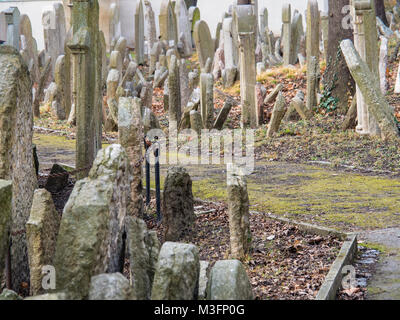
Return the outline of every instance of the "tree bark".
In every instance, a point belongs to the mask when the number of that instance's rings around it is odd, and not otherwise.
[[[342,40],[347,39],[353,40],[353,30],[350,28],[342,28],[342,22],[348,13],[342,14],[342,7],[349,5],[350,1],[348,0],[329,0],[329,25],[327,59],[327,68],[324,76],[323,83],[325,87],[334,86],[327,91],[331,91],[331,96],[338,99],[337,109],[340,114],[346,114],[348,109],[348,98],[354,94],[355,89],[354,82],[339,47]]]
[[[375,6],[376,16],[379,17],[386,26],[389,26],[389,24],[387,20],[385,7],[384,0],[374,0],[375,2]]]

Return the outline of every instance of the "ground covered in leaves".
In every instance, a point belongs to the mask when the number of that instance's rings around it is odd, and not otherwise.
[[[339,239],[332,237],[323,237],[305,233],[301,231],[295,226],[286,224],[269,218],[267,214],[261,214],[251,213],[250,218],[252,237],[252,251],[243,261],[251,282],[256,299],[289,300],[307,300],[314,299],[340,249],[342,243]],[[184,237],[183,242],[193,243],[198,246],[201,260],[209,261],[212,266],[216,261],[229,258],[229,227],[227,209],[226,205],[222,203],[212,203],[198,202],[195,207],[197,218],[192,233]],[[162,242],[163,239],[163,226],[157,224],[153,214],[147,221],[148,227],[157,231]]]

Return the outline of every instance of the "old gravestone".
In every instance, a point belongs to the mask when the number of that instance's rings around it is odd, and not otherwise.
[[[172,4],[170,0],[162,0],[160,8],[159,20],[160,40],[168,41],[168,46],[172,47],[176,47],[178,42],[178,36],[177,31],[176,18],[174,10]]]
[[[202,120],[203,128],[212,129],[214,122],[214,79],[212,73],[201,73],[200,78],[200,109]]]
[[[58,57],[65,53],[64,48],[66,37],[66,33],[65,14],[63,5],[60,3],[54,3],[52,10],[45,10],[42,15],[42,22],[44,33],[44,38],[46,55],[52,59],[52,73],[50,74],[54,75],[56,61]]]
[[[211,270],[208,284],[207,297],[208,300],[253,300],[252,288],[248,277],[242,263],[238,260],[220,260],[222,261],[217,261]]]
[[[51,194],[46,189],[37,189],[35,191],[30,216],[26,225],[30,275],[30,294],[35,295],[45,293],[45,291],[42,286],[42,280],[45,274],[42,273],[42,268],[49,265],[52,265],[55,251],[56,240],[60,222],[60,217],[55,208]]]
[[[104,273],[121,272],[123,267],[124,247],[123,243],[124,221],[127,214],[127,204],[129,204],[131,167],[128,157],[122,146],[115,144],[99,151],[88,177],[77,182],[64,209],[57,241],[54,263],[56,270],[57,290],[66,291],[72,299],[81,299],[88,296],[90,279],[93,275]]]
[[[142,153],[144,133],[143,130],[143,124],[141,114],[141,102],[139,98],[122,97],[119,99],[118,112],[118,127],[119,141],[126,151],[131,164],[133,174],[130,185],[131,185],[130,189],[131,193],[128,214],[137,217],[143,217],[143,197],[142,192],[143,188],[142,183]]]
[[[236,5],[235,10],[234,17],[240,41],[240,83],[242,112],[241,119],[241,123],[242,127],[247,127],[256,128],[259,122],[258,120],[259,114],[257,106],[256,91],[256,67],[255,58],[256,36],[256,20],[255,7],[252,5]]]
[[[13,281],[12,286],[13,290],[19,292],[23,282],[29,283],[29,272],[26,242],[25,225],[28,219],[34,191],[37,185],[32,148],[33,124],[32,99],[32,83],[26,65],[15,48],[8,46],[0,46],[0,71],[1,75],[0,86],[0,179],[13,180],[13,195],[11,237],[12,242],[11,251],[12,277]]]
[[[317,105],[317,94],[319,87],[319,50],[320,40],[319,35],[320,31],[319,27],[320,16],[318,8],[318,2],[315,0],[309,0],[307,8],[307,30],[306,41],[307,63],[307,108],[312,111]]]
[[[169,108],[169,129],[170,135],[178,129],[178,123],[181,118],[181,96],[180,85],[179,66],[179,62],[176,56],[172,55],[170,60],[169,67],[168,83],[169,95],[169,100],[168,104]]]
[[[236,78],[237,70],[237,48],[235,47],[235,43],[233,39],[232,29],[233,27],[233,17],[227,17],[223,20],[223,24],[222,31],[223,29],[224,46],[225,68],[222,73],[223,78],[225,87],[231,87],[234,83]]]
[[[354,28],[354,44],[361,57],[366,63],[377,80],[379,79],[379,59],[378,38],[376,30],[376,20],[374,6],[371,0],[365,1],[353,1],[355,19]],[[359,87],[357,86],[356,92],[357,98],[357,115],[358,123],[356,129],[358,133],[363,134],[378,135],[380,134],[378,125],[375,118],[369,110],[369,106],[367,105]]]
[[[198,55],[201,70],[205,68],[207,60],[211,58],[211,65],[214,57],[215,48],[214,45],[209,28],[206,22],[202,20],[196,22],[193,33],[193,37]]]
[[[136,300],[147,300],[151,298],[151,292],[160,248],[160,244],[155,231],[148,231],[146,224],[144,221],[136,217],[127,217],[126,222],[127,243],[130,265],[130,278],[133,289],[133,295]]]
[[[247,189],[247,183],[245,175],[241,172],[241,168],[231,164],[227,164],[227,184],[228,206],[229,225],[230,233],[230,246],[231,256],[236,259],[241,259],[249,252],[251,245],[251,235],[249,217],[249,199]]]
[[[192,182],[190,177],[185,168],[179,167],[172,167],[168,169],[167,176],[164,183],[163,206],[163,223],[165,227],[165,241],[177,241],[186,233],[190,231],[195,220],[194,209],[194,203],[192,191]]]
[[[5,44],[13,47],[19,50],[20,48],[20,33],[19,29],[20,17],[20,13],[17,7],[11,7],[3,11],[5,18],[7,30],[7,35]]]
[[[76,134],[76,167],[80,169],[90,167],[98,151],[101,147],[101,143],[102,123],[101,119],[102,111],[102,88],[101,69],[102,51],[99,28],[99,8],[97,0],[82,0],[84,1],[73,0],[72,15],[72,20],[73,36],[68,46],[72,53],[73,73],[73,101],[76,111],[76,121],[77,125]],[[77,176],[78,179],[85,177],[88,171],[82,171]]]
[[[283,30],[282,34],[283,54],[284,65],[288,65],[291,64],[291,54],[290,56],[291,50],[291,17],[291,5],[287,3],[283,4],[282,13]]]
[[[32,29],[31,22],[29,18],[26,14],[20,15],[20,25],[21,47],[21,55],[23,56],[24,60],[27,64],[30,72],[32,81],[37,83],[39,82],[40,74],[39,66],[38,53],[36,40],[32,37]],[[21,40],[24,39],[24,41]]]
[[[189,21],[191,25],[192,44],[192,46],[195,46],[195,44],[193,36],[194,27],[197,22],[200,21],[201,17],[199,8],[194,6],[190,7],[188,6]]]
[[[145,37],[144,14],[144,10],[142,0],[138,1],[136,5],[135,20],[135,56],[137,64],[143,64],[145,60],[145,47],[144,49],[145,42],[144,35]]]
[[[197,300],[200,267],[199,254],[197,247],[191,244],[187,244],[170,242],[165,242],[162,247],[160,252],[152,289],[152,300]]]
[[[184,0],[177,0],[175,6],[175,13],[177,21],[177,27],[178,37],[180,40],[183,36],[183,51],[185,56],[190,56],[192,53],[191,27],[189,19],[188,10],[186,4]]]
[[[12,202],[12,182],[10,181],[0,179],[0,184],[0,262],[1,260],[0,267],[0,281],[1,283],[5,265],[4,261],[5,261],[8,250],[8,246],[9,230],[11,224]]]
[[[157,41],[156,27],[155,16],[154,12],[152,8],[151,3],[149,0],[144,0],[145,10],[145,40],[146,38],[148,48],[147,51],[150,56],[152,49]]]

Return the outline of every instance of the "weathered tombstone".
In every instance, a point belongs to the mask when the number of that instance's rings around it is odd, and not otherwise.
[[[199,280],[198,299],[201,300],[205,300],[207,297],[207,290],[209,274],[209,264],[211,264],[207,261],[200,261],[200,267]]]
[[[296,10],[294,13],[291,25],[291,35],[290,56],[290,64],[296,64],[297,60],[298,60],[298,56],[300,45],[301,37],[304,36],[303,21],[302,15]]]
[[[9,181],[0,179],[0,262],[0,281],[2,281],[3,273],[5,265],[6,256],[8,252],[9,240],[9,232],[11,224],[12,208],[12,181]]]
[[[7,40],[7,24],[4,11],[0,12],[0,41],[1,43],[5,43]]]
[[[220,260],[222,261],[217,261],[211,270],[208,288],[208,300],[253,300],[252,288],[246,272],[242,264],[239,260]]]
[[[169,133],[171,134],[178,129],[177,127],[179,122],[181,118],[181,97],[180,84],[179,67],[177,57],[172,54],[169,66],[168,86],[169,92]]]
[[[323,47],[324,57],[325,61],[327,61],[328,44],[329,38],[328,40],[329,30],[329,19],[328,12],[322,11],[321,9],[320,14],[320,23],[322,34]]]
[[[317,105],[317,94],[319,86],[319,56],[320,48],[319,50],[320,41],[319,37],[320,29],[319,25],[320,19],[318,7],[318,2],[315,0],[308,0],[307,13],[307,26],[306,43],[307,65],[307,108],[312,111]]]
[[[51,194],[46,189],[37,189],[34,194],[32,206],[29,219],[26,225],[27,240],[30,274],[30,294],[35,295],[45,293],[45,291],[42,286],[42,280],[46,273],[43,273],[43,268],[49,265],[52,265],[55,251],[56,240],[60,222],[60,217],[55,208]]]
[[[32,83],[25,63],[15,48],[8,46],[0,46],[0,72],[1,76],[0,83],[0,142],[0,179],[13,180],[13,192],[11,238],[12,287],[14,291],[20,292],[23,282],[29,283],[29,271],[26,240],[25,225],[28,220],[34,192],[37,185],[37,180],[34,165],[32,148],[33,126],[32,97]]]
[[[379,78],[379,59],[378,38],[376,30],[376,20],[374,6],[370,0],[364,1],[353,1],[355,11],[354,34],[354,45],[361,57],[366,62],[377,81]],[[379,128],[373,116],[369,111],[369,106],[366,104],[360,89],[357,85],[357,106],[358,124],[356,128],[356,131],[361,134],[379,135]]]
[[[163,210],[163,223],[165,226],[165,241],[179,241],[182,236],[190,231],[195,220],[194,209],[194,203],[192,191],[192,182],[190,176],[183,167],[172,167],[168,169],[167,176],[164,183]]]
[[[152,291],[152,300],[197,300],[200,267],[199,258],[199,253],[197,247],[191,244],[187,244],[170,242],[165,242],[161,248],[157,265]]]
[[[127,241],[130,263],[130,274],[131,284],[133,288],[133,297],[137,300],[149,300],[151,297],[151,292],[160,248],[160,244],[155,231],[148,231],[146,224],[144,221],[136,217],[127,217],[126,224]]]
[[[211,65],[214,57],[214,45],[209,28],[206,22],[202,20],[196,22],[193,33],[193,37],[198,55],[201,70],[205,69],[207,59],[211,59]]]
[[[145,33],[144,27],[145,29],[144,22],[144,13],[143,4],[141,0],[139,0],[136,5],[135,20],[135,56],[137,64],[143,64],[145,60],[144,47],[145,43],[144,35],[145,37],[144,31]]]
[[[277,97],[272,113],[271,119],[268,128],[267,135],[268,137],[272,137],[274,133],[278,132],[280,125],[281,122],[284,117],[287,110],[285,103],[285,99],[280,91]]]
[[[110,10],[109,31],[109,48],[110,52],[113,50],[116,43],[121,36],[121,24],[119,14],[120,12],[119,3],[112,3],[110,6]]]
[[[23,36],[25,41],[21,41],[21,53],[24,59],[28,66],[31,76],[32,81],[38,83],[40,76],[39,64],[36,40],[32,37],[32,29],[31,22],[29,18],[26,14],[20,15],[20,32],[21,40]]]
[[[56,111],[58,120],[65,120],[67,115],[69,115],[70,109],[70,96],[66,89],[69,83],[69,79],[64,78],[66,75],[65,68],[66,70],[65,57],[66,56],[62,55],[58,57],[55,66],[55,72],[54,76],[55,82],[57,86],[57,91],[55,100],[57,113]]]
[[[131,190],[130,202],[128,205],[128,214],[137,217],[142,217],[144,208],[143,209],[142,180],[142,151],[144,135],[143,130],[143,125],[141,115],[141,101],[137,98],[122,97],[119,99],[118,112],[118,126],[119,142],[125,149],[129,158],[133,173],[130,184],[130,192]]]
[[[184,0],[177,0],[175,6],[175,13],[177,21],[177,32],[179,39],[182,35],[184,40],[183,47],[183,52],[186,57],[190,56],[192,53],[191,27],[189,19],[188,10]]]
[[[82,299],[87,297],[89,293],[90,278],[95,274],[121,272],[123,267],[124,247],[123,243],[124,221],[127,214],[130,192],[130,182],[131,170],[129,158],[122,146],[115,144],[99,151],[88,177],[80,180],[76,184],[64,209],[57,241],[54,263],[57,275],[56,280],[57,290],[68,292],[72,299]]]
[[[151,3],[149,0],[144,0],[145,10],[145,38],[147,42],[149,56],[154,46],[157,41],[156,27],[155,16],[154,12],[152,8]],[[158,58],[157,56],[157,60],[158,62]]]
[[[54,74],[56,61],[59,56],[64,54],[64,48],[66,37],[65,15],[63,5],[60,3],[54,3],[52,10],[45,10],[42,14],[42,22],[44,34],[44,38],[46,55],[52,59],[52,69],[51,67],[52,80]]]
[[[17,7],[11,7],[3,11],[5,17],[7,29],[7,36],[5,44],[11,46],[12,46],[18,50],[20,49],[20,34],[19,29],[20,17],[20,13]]]
[[[288,65],[291,64],[291,32],[291,5],[287,3],[283,4],[282,13],[283,30],[282,34],[283,54],[284,65]]]
[[[231,100],[227,99],[224,104],[223,108],[220,111],[216,119],[213,127],[218,130],[222,130],[224,124],[229,114],[231,109],[233,106],[233,104]]]
[[[72,54],[73,76],[73,101],[76,111],[76,167],[80,169],[90,168],[97,153],[101,149],[102,123],[101,119],[102,111],[102,102],[101,55],[101,45],[99,27],[99,8],[97,0],[73,0],[72,14],[73,28],[73,39],[67,44]],[[77,178],[80,179],[86,176],[88,172],[84,170],[77,174]]]
[[[200,76],[200,110],[202,118],[203,128],[208,129],[212,129],[214,122],[214,79],[212,73],[202,73]]]
[[[181,110],[185,110],[184,109],[189,101],[191,93],[191,89],[189,83],[189,70],[187,65],[187,61],[185,59],[181,59],[179,63],[179,69],[180,83],[181,103]]]
[[[178,35],[177,31],[176,18],[174,10],[172,6],[171,0],[162,0],[160,8],[159,21],[160,40],[164,40],[168,42],[168,47],[176,47],[178,43]]]
[[[382,139],[399,141],[399,131],[397,124],[393,115],[393,111],[385,99],[379,87],[379,83],[376,77],[363,60],[356,50],[351,40],[347,40],[342,41],[340,46],[350,71],[361,92],[362,96],[369,107],[369,110],[376,120],[379,126]]]
[[[90,281],[89,297],[87,298],[90,300],[133,300],[133,290],[130,285],[129,280],[124,277],[121,273],[113,273],[111,274],[101,274],[93,276]]]
[[[223,20],[224,53],[225,61],[225,68],[223,72],[224,86],[227,87],[231,87],[234,83],[236,78],[237,70],[237,66],[235,57],[237,54],[237,48],[234,47],[234,44],[232,30],[233,26],[232,21],[233,17],[228,17]]]
[[[194,130],[198,135],[200,135],[203,128],[202,118],[200,113],[196,110],[192,110],[189,115],[190,117],[190,128]]]
[[[230,252],[232,257],[236,259],[241,259],[248,253],[251,246],[251,235],[249,217],[249,202],[246,177],[243,173],[240,167],[232,164],[227,164],[227,184],[228,206],[229,225],[230,233]]]
[[[194,27],[199,20],[200,22],[201,17],[199,8],[194,6],[189,7],[189,6],[186,7],[190,9],[188,9],[189,19],[190,25],[191,23],[192,47],[196,46],[195,45],[195,42],[193,37]]]
[[[381,41],[379,59],[379,65],[380,83],[380,87],[382,91],[382,92],[385,96],[387,89],[387,80],[386,75],[388,64],[388,39],[385,37],[381,37]]]
[[[256,128],[259,122],[258,120],[259,116],[258,112],[256,96],[256,63],[255,58],[256,36],[256,22],[255,7],[252,5],[236,5],[234,18],[235,17],[237,29],[240,41],[240,83],[242,112],[241,117],[241,126],[245,128],[246,127]]]

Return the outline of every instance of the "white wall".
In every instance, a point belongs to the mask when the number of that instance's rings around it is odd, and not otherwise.
[[[16,1],[0,2],[0,11],[12,6],[17,6],[22,14],[28,14],[32,23],[33,35],[37,39],[39,51],[44,48],[43,35],[43,30],[41,22],[41,16],[43,9],[50,6],[54,3],[63,1],[45,0],[36,0],[32,1]],[[296,9],[304,15],[307,5],[307,0],[258,0],[258,4],[259,12],[264,6],[269,10],[269,26],[274,33],[279,34],[281,29],[281,10],[284,2],[292,4],[292,12]],[[198,7],[200,8],[201,18],[208,23],[212,34],[214,37],[217,24],[221,19],[223,12],[228,10],[229,5],[237,0],[198,0]],[[134,10],[136,0],[115,0],[120,1],[120,5],[125,8],[130,7],[125,11],[123,15],[127,21],[125,25],[133,26]],[[158,17],[161,0],[150,0],[157,19],[157,30],[158,28]],[[321,10],[327,11],[327,4],[328,0],[318,0]],[[127,32],[132,38],[132,30],[128,30],[125,26],[121,33]],[[127,2],[131,2],[128,6]]]

